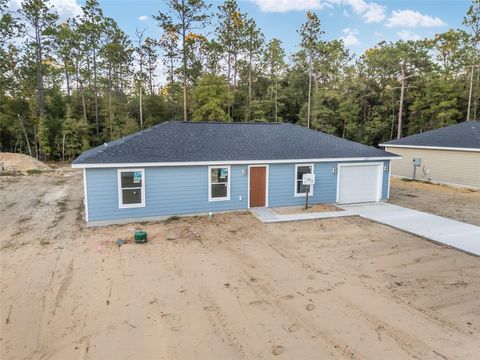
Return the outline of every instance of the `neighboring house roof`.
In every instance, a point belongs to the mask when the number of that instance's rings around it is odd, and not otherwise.
[[[443,149],[473,151],[480,151],[480,121],[466,121],[464,122],[410,136],[380,144],[380,146],[389,147],[405,147],[422,148]]]
[[[187,163],[227,163],[260,161],[271,162],[281,162],[285,160],[303,160],[349,158],[389,158],[398,156],[382,150],[288,123],[224,123],[202,122],[167,122],[94,148],[83,153],[73,161],[73,167],[113,167],[113,164],[122,164],[171,165]]]

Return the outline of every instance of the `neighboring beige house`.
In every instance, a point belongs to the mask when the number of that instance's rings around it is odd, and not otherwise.
[[[392,162],[391,175],[399,177],[430,181],[436,183],[480,189],[480,121],[469,121],[391,141],[380,145],[384,147],[386,151],[403,156],[403,158]]]

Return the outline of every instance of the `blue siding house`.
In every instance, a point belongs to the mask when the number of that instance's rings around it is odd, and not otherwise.
[[[84,152],[73,162],[72,167],[83,169],[85,200],[85,216],[88,224],[93,225],[159,219],[167,216],[241,210],[253,207],[273,207],[303,204],[308,190],[310,204],[374,202],[388,199],[389,189],[390,161],[397,156],[384,151],[295,125],[282,123],[222,123],[200,122],[167,122]],[[308,188],[303,181],[304,174],[314,174],[314,184]]]

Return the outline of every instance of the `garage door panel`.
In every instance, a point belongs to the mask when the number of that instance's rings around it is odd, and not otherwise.
[[[378,164],[360,165],[354,165],[347,164],[343,165],[339,165],[338,176],[339,176],[338,185],[338,203],[344,204],[349,203],[376,202],[380,200],[381,196],[382,182],[382,165]]]

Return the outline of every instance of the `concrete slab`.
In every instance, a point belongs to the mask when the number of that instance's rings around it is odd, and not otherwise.
[[[458,221],[435,215],[386,203],[375,203],[373,204],[366,204],[348,205],[342,206],[343,209],[371,220],[386,224],[395,228],[415,234],[439,243],[453,247],[475,255],[480,256],[480,227]]]
[[[272,223],[294,221],[311,220],[318,219],[339,217],[350,216],[355,216],[356,214],[349,211],[342,211],[320,212],[307,213],[295,214],[279,214],[275,212],[269,208],[251,208],[250,211],[253,215],[261,221],[265,223]]]

